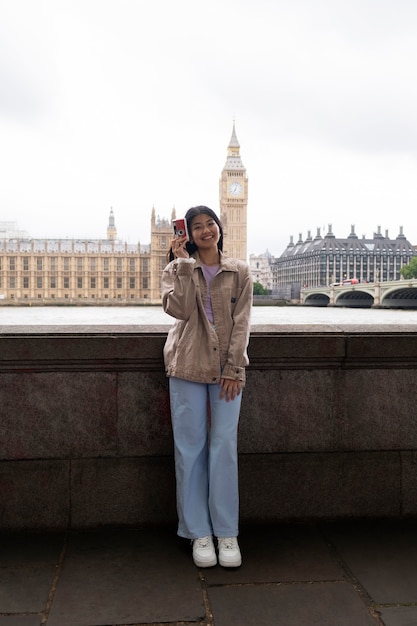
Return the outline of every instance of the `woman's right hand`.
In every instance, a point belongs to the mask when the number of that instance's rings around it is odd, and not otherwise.
[[[189,258],[189,254],[186,248],[186,244],[188,240],[186,236],[181,237],[175,237],[172,241],[171,246],[173,254],[177,258]]]

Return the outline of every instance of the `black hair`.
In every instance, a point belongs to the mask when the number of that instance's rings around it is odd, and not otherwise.
[[[186,212],[185,217],[189,234],[191,237],[191,225],[192,221],[196,216],[201,214],[205,214],[212,218],[215,221],[219,228],[220,234],[219,240],[217,244],[218,251],[223,251],[223,228],[219,218],[213,210],[203,205],[192,207]],[[194,242],[187,241],[185,247],[190,256],[195,253],[199,249]],[[171,247],[167,255],[168,261],[173,261],[175,258]]]

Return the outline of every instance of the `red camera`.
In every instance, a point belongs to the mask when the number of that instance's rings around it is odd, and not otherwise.
[[[179,219],[173,220],[173,222],[174,236],[180,238],[186,236],[186,237],[188,241],[189,237],[186,219],[182,218],[184,219]]]

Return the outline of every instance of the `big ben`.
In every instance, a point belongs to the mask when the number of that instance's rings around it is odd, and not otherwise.
[[[220,183],[220,216],[224,231],[224,251],[227,256],[247,261],[247,214],[248,192],[248,179],[246,175],[246,170],[241,160],[240,153],[240,148],[235,129],[235,123],[233,123],[232,135],[228,146],[227,159],[221,174]]]

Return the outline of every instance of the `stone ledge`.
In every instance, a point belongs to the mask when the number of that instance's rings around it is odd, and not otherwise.
[[[118,524],[159,523],[164,516],[174,518],[173,451],[167,380],[163,369],[162,350],[167,330],[119,332],[120,328],[81,333],[73,329],[51,334],[38,328],[39,333],[0,333],[0,528],[58,528]],[[249,350],[251,364],[248,369],[239,430],[242,518],[247,521],[369,516],[417,516],[417,425],[414,418],[417,401],[417,330],[407,333],[403,327],[389,330],[378,328],[360,328],[253,329]]]

